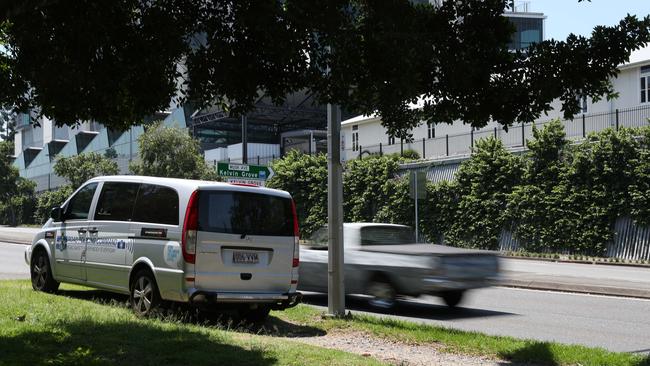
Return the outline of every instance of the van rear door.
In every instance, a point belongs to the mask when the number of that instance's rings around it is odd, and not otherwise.
[[[291,197],[287,195],[273,195],[262,191],[258,193],[250,190],[200,190],[198,198],[198,225],[195,270],[195,286],[204,291],[251,293],[287,293],[291,286],[295,239],[294,220]]]

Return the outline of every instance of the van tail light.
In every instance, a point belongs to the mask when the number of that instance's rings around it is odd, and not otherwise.
[[[198,191],[194,191],[190,197],[186,211],[182,235],[182,251],[183,257],[186,263],[194,264],[196,257],[197,234],[198,226]]]
[[[298,221],[297,212],[295,203],[292,199],[291,204],[293,217],[294,245],[293,261],[292,265],[294,268],[299,266],[299,243],[300,235]]]

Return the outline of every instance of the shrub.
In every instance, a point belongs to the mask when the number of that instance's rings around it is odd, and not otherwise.
[[[74,191],[71,185],[65,185],[56,190],[46,191],[39,194],[36,201],[36,207],[34,213],[34,221],[38,224],[44,224],[49,219],[51,210],[53,208],[61,205]]]

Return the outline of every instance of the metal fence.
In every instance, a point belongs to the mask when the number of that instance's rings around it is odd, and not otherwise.
[[[617,218],[614,228],[614,239],[607,247],[605,255],[606,257],[623,259],[628,260],[650,260],[650,227],[640,226],[635,223],[631,218],[625,217]],[[502,229],[499,241],[500,246],[499,251],[517,251],[522,247],[510,229]],[[569,255],[574,253],[565,253]]]
[[[541,128],[553,120],[541,122],[521,124],[509,127],[507,131],[497,127],[474,130],[468,133],[456,134],[449,134],[428,139],[424,138],[410,142],[396,140],[394,144],[389,144],[380,143],[376,145],[362,146],[355,150],[345,149],[345,156],[349,159],[370,154],[385,154],[402,153],[408,150],[416,151],[421,157],[429,159],[457,156],[470,155],[474,146],[479,139],[491,136],[501,139],[505,147],[512,149],[525,148],[528,140],[533,137],[533,126]],[[601,131],[607,128],[640,127],[649,125],[650,111],[650,105],[622,109],[617,109],[611,112],[586,114],[577,116],[572,120],[561,120],[568,140],[583,140],[589,133]]]

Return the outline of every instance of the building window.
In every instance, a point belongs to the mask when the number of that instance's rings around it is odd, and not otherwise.
[[[388,138],[388,145],[392,145],[395,144],[395,137],[391,135]]]
[[[427,122],[427,135],[429,139],[434,138],[435,138],[435,124],[432,122]]]
[[[640,103],[650,103],[650,65],[641,67],[640,88]]]
[[[576,100],[578,101],[579,109],[580,107],[579,113],[584,114],[588,113],[588,108],[587,97],[578,95],[577,97],[576,95]]]
[[[358,151],[359,149],[359,138],[358,125],[354,125],[352,128],[352,150],[354,151]]]

